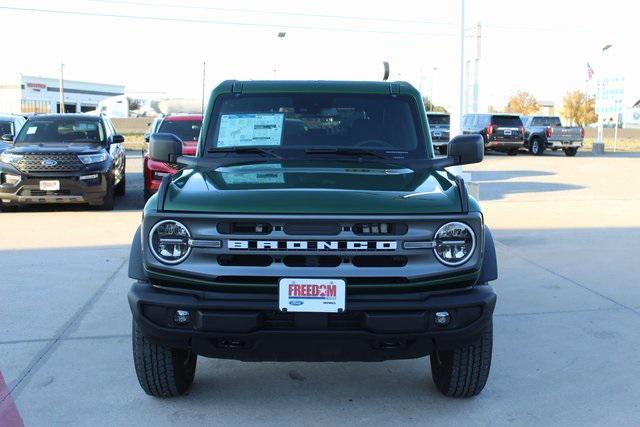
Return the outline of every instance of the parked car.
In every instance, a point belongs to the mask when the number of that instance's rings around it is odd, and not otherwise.
[[[494,151],[505,152],[510,155],[517,155],[519,149],[524,148],[524,129],[523,124],[519,116],[510,114],[477,114],[468,114],[463,117],[463,134],[480,134],[484,139],[485,149]]]
[[[21,129],[26,121],[25,117],[21,115],[5,114],[0,114],[0,136],[3,135],[9,134],[14,136],[18,134]]]
[[[567,156],[575,156],[579,148],[582,147],[584,138],[584,128],[563,126],[559,116],[523,116],[522,120],[525,127],[525,144],[531,154],[538,155],[542,155],[547,148],[555,151],[562,149]]]
[[[426,112],[430,130],[433,147],[438,150],[440,154],[447,154],[447,147],[450,137],[450,116],[448,113],[436,112]]]
[[[497,297],[489,283],[498,277],[494,243],[478,203],[468,194],[463,180],[445,172],[445,167],[481,162],[484,154],[480,135],[462,135],[450,140],[447,157],[434,158],[421,94],[405,82],[225,81],[212,92],[196,156],[184,156],[177,136],[161,132],[150,135],[150,157],[157,162],[175,162],[185,166],[174,175],[166,176],[159,191],[146,203],[141,226],[133,237],[128,275],[135,280],[128,297],[133,317],[133,360],[140,386],[150,395],[167,397],[184,394],[193,382],[198,356],[249,361],[377,361],[430,356],[432,376],[437,388],[446,396],[467,397],[478,394],[487,382],[492,354],[492,316]]]
[[[144,136],[148,142],[148,136],[152,133],[168,133],[177,136],[182,142],[183,155],[191,155],[195,154],[198,138],[202,124],[202,115],[186,114],[176,114],[159,117],[152,122],[149,133]],[[168,162],[159,162],[151,159],[147,152],[144,156],[143,163],[144,189],[144,200],[146,201],[157,191],[164,176],[176,172],[176,166]]]
[[[79,114],[50,114],[30,117],[15,138],[10,133],[2,136],[3,141],[13,144],[0,155],[0,207],[10,207],[22,204],[53,203],[86,203],[108,209],[114,209],[114,196],[124,195],[126,186],[126,159],[123,145],[124,139],[122,135],[117,134],[110,120],[100,116],[95,117]]]

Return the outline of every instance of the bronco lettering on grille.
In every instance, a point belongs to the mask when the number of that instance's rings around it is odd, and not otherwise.
[[[393,251],[397,249],[397,241],[321,241],[291,240],[228,240],[227,245],[228,249],[233,250],[260,250],[299,251]]]

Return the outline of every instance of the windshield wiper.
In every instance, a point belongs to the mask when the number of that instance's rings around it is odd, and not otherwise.
[[[380,159],[389,160],[390,158],[384,155],[374,151],[365,150],[356,148],[312,148],[304,150],[306,154],[331,154],[353,156],[369,156],[376,157]]]
[[[244,147],[222,147],[210,148],[206,151],[209,153],[223,153],[258,154],[266,156],[270,156],[279,159],[283,158],[272,151],[256,147]]]

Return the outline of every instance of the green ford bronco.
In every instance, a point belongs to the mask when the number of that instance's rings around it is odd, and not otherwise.
[[[469,397],[482,391],[489,373],[492,351],[492,318],[497,296],[489,283],[497,278],[496,250],[478,204],[468,193],[462,179],[444,170],[449,166],[482,162],[484,144],[480,135],[460,135],[449,142],[448,157],[435,157],[420,92],[405,82],[225,81],[212,91],[195,156],[182,156],[182,143],[174,134],[151,134],[149,153],[154,160],[180,165],[179,173],[164,178],[157,194],[149,199],[131,246],[129,276],[135,280],[128,297],[133,316],[133,352],[137,376],[144,391],[153,396],[176,396],[185,393],[193,381],[198,356],[251,361],[377,361],[429,357],[435,386],[446,396]]]

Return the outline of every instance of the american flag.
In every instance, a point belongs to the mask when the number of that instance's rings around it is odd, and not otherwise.
[[[594,70],[593,69],[590,65],[591,64],[587,63],[587,70],[588,80],[591,80],[594,74]]]

